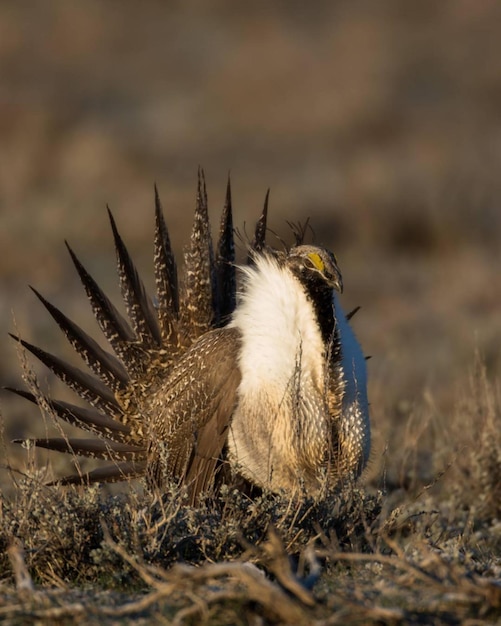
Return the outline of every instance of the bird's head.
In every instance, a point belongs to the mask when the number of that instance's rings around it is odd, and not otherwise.
[[[319,285],[323,284],[342,293],[343,289],[343,285],[341,273],[337,264],[337,259],[333,253],[321,247],[310,245],[301,245],[291,248],[286,258],[286,263],[302,283]]]

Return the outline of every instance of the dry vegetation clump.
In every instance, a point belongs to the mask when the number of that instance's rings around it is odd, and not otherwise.
[[[137,578],[105,540],[105,535],[145,563],[168,567],[179,561],[195,565],[207,562],[238,559],[251,546],[260,545],[265,539],[270,528],[274,528],[290,554],[299,554],[304,547],[320,536],[335,537],[338,547],[360,550],[368,548],[366,533],[381,511],[381,494],[372,496],[355,487],[348,487],[320,502],[308,501],[297,503],[267,494],[251,499],[240,492],[225,486],[217,498],[208,498],[198,509],[187,505],[184,491],[174,486],[165,496],[136,491],[114,496],[102,494],[100,487],[78,488],[46,487],[35,477],[26,477],[18,483],[19,491],[17,498],[1,501],[1,572],[5,575],[11,569],[6,551],[14,538],[22,543],[32,577],[40,584],[66,583],[73,584],[101,583],[116,588],[128,588],[137,584]]]
[[[17,497],[1,501],[0,552],[0,575],[6,582],[14,575],[20,595],[26,598],[26,588],[21,589],[20,580],[29,580],[29,601],[33,602],[35,589],[45,589],[44,602],[50,597],[62,597],[54,588],[106,589],[137,594],[145,593],[149,586],[168,585],[169,603],[173,592],[180,596],[173,606],[186,605],[188,588],[204,597],[210,580],[223,578],[226,590],[216,603],[225,602],[233,595],[248,604],[254,592],[254,602],[263,601],[273,615],[278,614],[272,607],[278,595],[282,601],[288,597],[280,582],[274,582],[265,576],[265,571],[279,581],[284,567],[290,580],[284,585],[297,587],[295,593],[307,597],[311,607],[317,604],[308,588],[319,579],[320,571],[313,549],[328,540],[340,549],[370,550],[367,537],[381,509],[381,494],[371,496],[353,485],[321,502],[308,501],[297,503],[265,494],[252,500],[237,490],[223,488],[219,497],[209,498],[197,509],[187,506],[184,491],[174,486],[164,496],[134,490],[118,496],[104,495],[99,487],[71,489],[44,486],[37,475],[19,480]],[[304,551],[310,552],[306,587],[296,576],[297,562],[304,568]],[[20,614],[46,610],[36,603],[29,608],[25,605],[11,610]],[[282,617],[294,615],[299,619],[302,609],[295,609],[293,602],[290,609],[284,608]],[[261,587],[269,588],[275,600],[267,599]],[[68,601],[68,616],[74,608],[74,601]],[[199,607],[196,602],[191,610],[198,613]],[[181,585],[179,571],[185,580]],[[49,611],[46,619],[56,614]]]
[[[480,522],[495,519],[501,519],[501,409],[500,388],[492,385],[489,380],[486,369],[478,355],[475,368],[471,376],[469,388],[460,397],[460,402],[453,427],[454,438],[461,450],[456,468],[459,475],[455,481],[455,500],[473,508],[476,520]]]

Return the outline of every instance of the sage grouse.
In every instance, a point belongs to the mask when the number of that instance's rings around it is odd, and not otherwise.
[[[229,183],[215,251],[211,242],[205,181],[202,172],[199,177],[195,217],[190,243],[185,253],[183,280],[178,282],[178,273],[158,194],[155,188],[156,220],[154,254],[156,300],[150,300],[110,213],[111,224],[117,255],[121,289],[129,320],[123,317],[84,267],[71,248],[67,246],[97,320],[114,353],[105,350],[55,306],[34,291],[93,374],[80,369],[19,338],[14,337],[88,404],[87,408],[20,389],[8,389],[32,402],[48,406],[58,417],[92,434],[91,438],[52,437],[30,440],[34,445],[58,451],[106,460],[109,464],[87,473],[77,473],[54,481],[61,484],[109,481],[145,475],[157,487],[172,479],[186,485],[193,503],[204,493],[216,488],[226,468],[252,485],[276,492],[317,494],[327,487],[358,476],[367,462],[370,446],[365,359],[337,299],[343,283],[335,256],[325,249],[302,243],[303,234],[296,232],[296,245],[285,251],[266,246],[267,197],[250,248],[247,265],[239,269],[241,277],[238,291],[230,188]]]

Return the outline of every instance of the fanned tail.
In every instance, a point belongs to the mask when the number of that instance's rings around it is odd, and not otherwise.
[[[193,382],[181,361],[183,356],[205,333],[227,325],[236,305],[236,276],[231,187],[228,177],[225,202],[219,226],[218,241],[214,252],[209,222],[206,184],[203,170],[199,169],[195,216],[189,245],[184,255],[184,284],[179,284],[177,267],[157,188],[155,194],[154,266],[156,290],[156,302],[150,298],[121,236],[112,213],[108,210],[116,251],[121,291],[128,319],[122,315],[86,269],[70,246],[66,245],[98,323],[113,352],[109,352],[53,304],[32,288],[37,297],[56,322],[73,348],[91,371],[87,372],[18,337],[12,337],[43,363],[89,406],[84,407],[35,392],[6,387],[11,392],[33,403],[50,408],[57,417],[91,435],[92,438],[48,437],[29,439],[33,445],[51,450],[110,461],[110,465],[85,473],[75,473],[53,482],[66,485],[119,480],[146,475],[152,466],[150,441],[151,429],[161,406],[149,400],[166,380],[189,397]],[[187,463],[182,462],[186,441],[178,449],[171,450],[172,458],[178,455],[190,481],[197,484],[196,491],[208,486],[217,464],[217,457],[228,423],[221,406],[230,412],[232,406],[227,392],[218,387],[210,390],[218,399],[213,408],[221,423],[215,442],[211,430],[203,431],[202,440],[212,451],[206,459],[199,449],[194,450]],[[251,250],[258,254],[265,246],[269,191],[256,226]],[[231,392],[238,379],[232,364],[233,349],[221,347],[229,368],[219,385],[232,381]],[[178,415],[173,410],[172,424],[165,424],[165,432],[177,428]],[[165,402],[175,401],[166,393]],[[205,345],[212,346],[209,335]],[[206,415],[204,424],[212,418]]]

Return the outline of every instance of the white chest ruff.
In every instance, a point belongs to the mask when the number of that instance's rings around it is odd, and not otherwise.
[[[320,378],[322,373],[319,357],[323,349],[322,338],[314,314],[313,308],[297,279],[289,272],[279,267],[273,259],[266,257],[259,257],[255,268],[245,268],[245,290],[241,297],[231,325],[236,327],[242,332],[242,352],[239,360],[242,376],[241,392],[253,391],[264,386],[276,386],[282,390],[293,374],[299,360],[304,370],[310,372],[313,378]]]
[[[324,396],[324,345],[313,307],[299,281],[288,271],[280,267],[273,258],[260,257],[254,268],[245,269],[245,286],[231,325],[239,329],[242,336],[242,347],[239,363],[242,378],[239,390],[239,402],[233,417],[229,439],[230,456],[243,474],[259,484],[271,487],[295,482],[297,468],[305,458],[317,456],[327,434],[327,417]],[[305,419],[313,414],[316,420]]]

